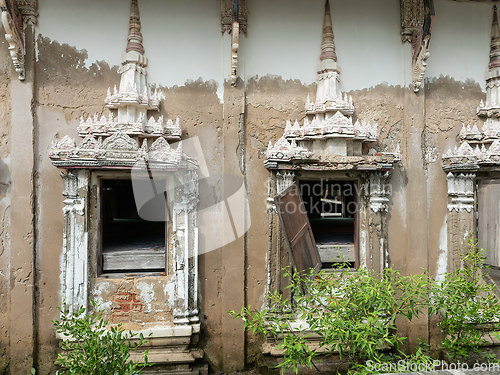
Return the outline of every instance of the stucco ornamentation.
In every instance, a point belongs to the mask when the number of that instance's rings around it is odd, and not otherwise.
[[[486,77],[486,100],[481,102],[477,109],[477,114],[482,117],[486,117],[491,126],[497,129],[500,127],[499,123],[500,111],[500,30],[498,22],[496,5],[493,8],[493,16],[491,36],[488,71]]]
[[[22,15],[23,23],[28,24],[34,25],[36,23],[36,19],[38,15],[38,13],[36,9],[37,7],[37,0],[16,0],[16,1],[18,8]]]
[[[424,5],[422,0],[400,0],[401,14],[401,34],[403,43],[408,42],[413,43],[419,33],[423,24],[424,10]]]
[[[221,0],[221,32],[224,33],[232,33],[232,26],[234,15],[234,6],[233,4],[234,0]],[[244,34],[248,33],[247,32],[247,11],[246,0],[238,0],[238,11],[239,31]]]
[[[399,160],[394,153],[386,152],[386,162],[377,166],[367,165],[361,161],[368,155],[363,155],[362,143],[378,141],[378,125],[362,119],[357,120],[354,124],[352,116],[355,111],[352,97],[340,91],[340,68],[337,62],[337,58],[332,27],[329,1],[325,7],[320,59],[320,63],[317,72],[317,88],[316,97],[314,101],[308,96],[305,105],[306,116],[301,125],[297,119],[293,123],[287,119],[283,136],[274,144],[270,141],[265,156],[265,167],[271,169],[290,168],[290,163],[299,169],[314,163],[319,168],[321,164],[337,170],[357,168],[361,169],[378,170],[382,168],[392,168],[391,156],[394,156],[393,161]]]
[[[60,175],[63,180],[64,184],[64,189],[62,195],[68,198],[77,198],[78,196],[78,179],[77,175],[70,170],[66,173],[61,172]]]
[[[86,221],[88,217],[87,214],[85,197],[80,194],[80,190],[85,191],[87,187],[88,179],[88,171],[84,170],[70,170],[66,173],[61,173],[64,183],[64,188],[63,195],[65,196],[63,212],[64,218],[63,243],[63,249],[61,261],[62,265],[61,269],[62,271],[61,280],[63,301],[70,311],[78,311],[79,307],[87,307],[88,303],[88,237]]]
[[[5,32],[5,38],[9,44],[8,48],[15,68],[20,80],[25,80],[25,46],[24,39],[23,20],[22,15],[18,8],[17,4],[15,0],[0,0],[0,6],[2,22]]]
[[[425,72],[427,64],[427,61],[430,56],[429,46],[430,40],[430,36],[421,43],[417,52],[413,63],[412,72],[413,88],[414,92],[418,92],[423,85],[423,81],[425,76]]]
[[[268,148],[266,152],[266,160],[271,161],[280,161],[303,160],[311,158],[311,153],[306,149],[302,147],[297,145],[296,141],[293,138],[290,143],[283,135],[273,146],[271,141],[269,141]]]
[[[389,199],[388,197],[390,193],[391,195],[390,186],[388,182],[390,176],[388,172],[381,172],[371,174],[369,179],[370,185],[370,194],[369,205],[371,210],[375,213],[384,211],[388,211],[388,205]]]
[[[295,172],[283,171],[282,173],[278,172],[276,173],[277,181],[277,194],[279,194],[293,184],[295,180]]]
[[[498,22],[497,9],[494,5],[488,70],[486,77],[486,97],[484,102],[482,99],[477,109],[477,115],[486,119],[481,129],[476,125],[463,125],[459,135],[462,142],[460,148],[455,146],[453,150],[449,149],[442,155],[443,169],[448,172],[454,172],[472,170],[485,170],[490,167],[500,167],[500,90],[500,30]]]
[[[449,172],[447,176],[448,196],[450,197],[449,202],[447,207],[450,212],[454,210],[458,212],[465,210],[470,213],[474,208],[474,181],[476,176],[475,174],[453,173]]]
[[[412,44],[412,85],[415,92],[419,91],[423,84],[428,59],[430,55],[429,48],[432,28],[434,23],[435,13],[433,0],[401,0],[400,4],[401,8],[401,33],[403,43],[407,42]]]
[[[147,59],[145,58],[137,0],[132,1],[126,51],[119,72],[121,76],[119,88],[108,89],[105,104],[110,114],[95,114],[81,119],[77,131],[82,139],[79,143],[67,135],[52,144],[49,154],[52,164],[69,172],[63,173],[65,204],[63,211],[64,217],[62,268],[62,296],[73,311],[80,306],[87,306],[88,296],[89,259],[96,258],[96,231],[88,233],[89,219],[95,213],[95,206],[103,202],[89,194],[96,190],[99,178],[91,170],[112,169],[111,178],[128,177],[127,171],[137,172],[142,180],[141,169],[147,168],[167,186],[164,191],[169,214],[168,237],[165,248],[169,261],[164,271],[173,269],[173,277],[160,280],[170,284],[172,321],[175,325],[187,328],[186,336],[190,336],[199,327],[198,308],[198,239],[197,208],[199,200],[197,166],[195,160],[184,153],[181,138],[180,119],[164,121],[163,116],[153,117],[148,111],[158,111],[161,102],[164,98],[161,92],[156,90],[152,93],[147,84],[146,77]],[[144,178],[150,178],[148,172]],[[171,141],[178,141],[172,146]]]

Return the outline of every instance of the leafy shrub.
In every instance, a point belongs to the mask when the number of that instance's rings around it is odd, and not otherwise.
[[[152,365],[147,363],[147,349],[144,355],[145,364],[141,364],[130,360],[130,353],[146,342],[142,334],[138,335],[123,329],[121,323],[117,326],[107,329],[108,321],[103,318],[103,311],[98,311],[96,317],[86,314],[86,310],[83,306],[77,312],[71,312],[65,306],[61,311],[61,321],[53,321],[56,331],[65,337],[62,343],[62,348],[66,353],[59,353],[56,363],[65,371],[58,371],[57,374],[102,375],[129,375],[140,374],[140,368]],[[138,342],[132,343],[128,340],[138,337]],[[97,307],[94,301],[90,302]]]
[[[483,254],[483,250],[478,247],[477,240],[469,240],[470,251],[462,256],[463,267],[451,273],[447,273],[443,281],[435,283],[432,293],[431,306],[440,315],[440,320],[438,324],[447,336],[442,343],[442,348],[449,353],[450,357],[466,359],[472,356],[480,356],[480,347],[487,343],[485,337],[491,332],[499,329],[500,305],[496,294],[497,286],[483,282],[482,268],[486,258]]]
[[[233,317],[242,318],[246,329],[258,334],[269,334],[280,343],[278,347],[284,351],[284,362],[278,366],[298,372],[298,366],[304,365],[310,368],[315,367],[314,360],[321,355],[336,353],[350,364],[362,367],[369,360],[379,363],[407,358],[400,349],[406,338],[398,336],[395,321],[399,317],[409,320],[420,313],[427,305],[428,289],[429,283],[425,274],[406,277],[390,267],[384,271],[383,275],[377,276],[371,271],[360,269],[352,273],[342,269],[335,273],[320,272],[318,276],[311,280],[311,275],[300,276],[289,272],[286,276],[292,276],[289,288],[293,298],[285,298],[277,292],[270,294],[271,303],[270,308],[260,312],[244,307],[240,313],[230,312]],[[319,335],[319,350],[311,349],[307,340],[313,333]],[[301,321],[301,325],[292,330],[292,325]],[[300,292],[305,284],[308,293]]]
[[[406,338],[397,334],[396,319],[410,321],[424,311],[430,316],[438,314],[438,324],[446,336],[440,347],[452,358],[470,359],[475,355],[474,361],[497,361],[493,355],[481,355],[480,347],[486,343],[485,334],[500,329],[500,304],[496,294],[496,286],[485,283],[482,279],[482,267],[485,259],[475,240],[470,240],[470,251],[462,256],[463,267],[451,273],[447,273],[442,281],[431,280],[426,274],[403,276],[396,270],[388,268],[380,275],[362,268],[352,272],[341,270],[334,272],[320,272],[318,276],[293,274],[289,269],[285,276],[291,276],[289,288],[291,298],[286,298],[278,292],[269,293],[270,307],[262,311],[253,311],[245,306],[239,313],[229,311],[233,317],[243,319],[246,330],[270,337],[279,343],[278,348],[283,350],[283,363],[278,366],[298,373],[300,366],[316,367],[315,362],[322,356],[335,353],[350,364],[351,371],[360,374],[384,372],[385,364],[389,372],[397,372],[388,365],[404,362],[406,368],[396,368],[400,372],[423,365],[431,366],[436,363],[429,355],[428,345],[423,343],[412,356],[402,352]],[[314,349],[308,339],[313,335],[319,335],[319,348]]]

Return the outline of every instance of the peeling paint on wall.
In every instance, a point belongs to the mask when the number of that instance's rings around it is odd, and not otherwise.
[[[448,240],[447,229],[447,216],[445,216],[444,222],[441,228],[439,238],[439,246],[440,252],[437,264],[436,276],[436,280],[440,282],[444,280],[445,275],[448,270],[448,251],[447,244]]]

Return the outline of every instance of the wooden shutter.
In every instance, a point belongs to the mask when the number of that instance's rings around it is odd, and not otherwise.
[[[482,248],[490,250],[485,253],[487,257],[487,263],[496,266],[500,266],[500,180],[486,179],[480,179],[478,189],[478,228],[477,228],[479,244]]]
[[[284,227],[284,234],[293,263],[297,271],[301,272],[312,268],[317,272],[321,267],[321,262],[314,238],[297,183],[295,183],[274,198],[276,205],[278,214]]]

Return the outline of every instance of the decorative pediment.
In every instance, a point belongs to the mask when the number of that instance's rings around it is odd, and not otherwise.
[[[137,141],[131,138],[127,134],[119,132],[115,134],[108,138],[103,142],[103,148],[107,150],[135,151],[139,149]]]
[[[182,146],[182,142],[179,142],[177,148],[174,150],[166,140],[162,138],[158,138],[149,148],[148,159],[150,161],[169,163],[179,163],[183,157]]]
[[[283,135],[276,143],[273,147],[271,140],[269,141],[268,148],[266,152],[266,160],[271,161],[281,161],[302,160],[311,158],[312,155],[313,154],[306,149],[297,145],[296,141],[292,140],[290,143]]]
[[[82,149],[96,149],[101,148],[102,144],[102,140],[101,143],[101,144],[96,140],[94,136],[90,135],[88,135],[83,139],[79,145],[79,148]]]
[[[62,168],[133,168],[136,162],[148,160],[153,163],[152,168],[175,169],[182,168],[193,169],[197,166],[182,153],[181,143],[174,151],[169,145],[168,140],[180,141],[181,135],[180,118],[164,120],[163,115],[156,118],[147,112],[158,111],[164,96],[157,88],[152,93],[146,82],[146,70],[148,62],[144,54],[138,5],[136,0],[132,0],[127,48],[119,72],[121,76],[119,88],[115,85],[113,89],[108,88],[105,103],[110,114],[97,113],[80,118],[80,123],[77,128],[78,133],[83,139],[77,148],[74,140],[67,136],[52,146],[49,155],[53,164]]]
[[[290,120],[286,121],[284,135],[273,145],[271,141],[266,152],[265,167],[271,169],[281,169],[299,168],[319,170],[323,168],[336,169],[352,169],[379,170],[392,169],[393,163],[400,160],[399,149],[395,152],[386,152],[382,155],[374,157],[362,154],[368,150],[362,147],[362,143],[378,141],[378,125],[362,120],[358,120],[353,124],[353,115],[355,110],[352,97],[340,91],[340,68],[337,62],[337,58],[332,27],[329,2],[327,1],[325,9],[321,47],[320,62],[317,72],[317,88],[316,97],[314,103],[308,95],[305,105],[306,114],[302,127],[297,119],[293,124]]]

